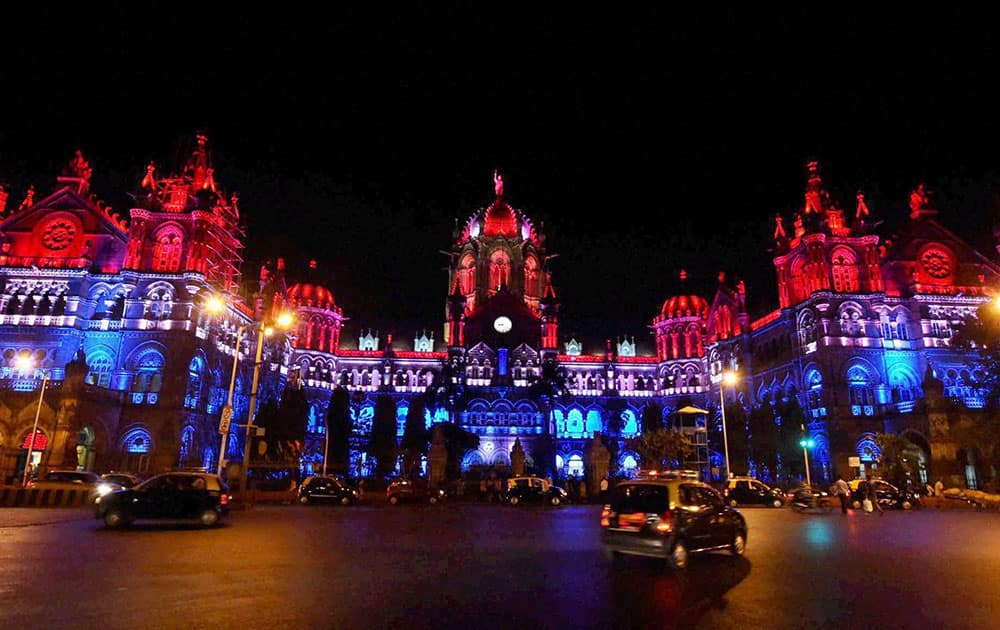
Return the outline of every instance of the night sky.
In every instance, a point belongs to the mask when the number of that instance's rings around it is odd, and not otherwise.
[[[239,194],[249,233],[245,277],[255,278],[262,260],[283,254],[293,272],[316,257],[349,321],[346,338],[369,326],[408,340],[421,327],[440,333],[446,292],[445,257],[455,223],[491,201],[493,168],[504,173],[507,198],[545,228],[562,306],[562,336],[595,341],[628,333],[649,347],[648,325],[666,297],[678,290],[677,272],[689,271],[689,290],[711,297],[719,270],[746,280],[753,317],[775,308],[777,301],[769,250],[776,211],[788,216],[801,205],[806,160],[819,159],[830,194],[851,210],[859,187],[887,230],[906,217],[908,192],[921,180],[936,192],[942,222],[990,253],[998,174],[997,61],[991,15],[797,13],[784,16],[666,10],[628,14],[576,5],[551,14],[487,4],[475,14],[434,7],[382,13],[328,12],[306,5],[257,13],[246,7],[215,15],[203,5],[171,5],[172,14],[143,15],[132,5],[102,13],[88,11],[5,10],[0,42],[0,180],[13,188],[9,205],[19,203],[29,182],[44,190],[78,147],[94,166],[93,188],[118,211],[128,209],[127,190],[139,183],[146,163],[173,164],[187,151],[197,130],[209,134],[218,182]]]

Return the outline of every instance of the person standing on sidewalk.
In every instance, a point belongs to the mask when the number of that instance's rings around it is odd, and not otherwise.
[[[845,515],[847,514],[850,489],[846,481],[845,482],[842,475],[838,475],[836,483],[836,489],[841,505],[842,514]]]

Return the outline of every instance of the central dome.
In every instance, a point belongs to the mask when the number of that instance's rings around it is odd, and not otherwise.
[[[335,302],[331,291],[318,283],[315,279],[317,266],[313,259],[310,264],[309,282],[296,283],[287,290],[287,299],[296,306],[312,307],[332,310]]]
[[[517,217],[514,211],[507,203],[500,199],[496,199],[487,210],[484,218],[483,235],[487,237],[497,237],[516,238],[519,234]]]
[[[664,303],[661,312],[661,316],[668,319],[682,317],[692,317],[694,316],[703,317],[707,316],[709,308],[708,302],[700,296],[696,295],[681,295],[668,298]]]

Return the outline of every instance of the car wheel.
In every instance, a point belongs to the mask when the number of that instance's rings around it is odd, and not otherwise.
[[[219,520],[219,515],[217,511],[213,509],[207,509],[202,512],[199,518],[201,524],[206,527],[210,527],[216,525]]]
[[[103,519],[106,527],[112,529],[119,528],[127,524],[127,520],[123,512],[117,509],[112,509],[105,514]]]
[[[391,505],[395,505],[398,504],[399,500],[397,496],[394,495],[389,497],[388,501]]]
[[[688,565],[688,552],[682,541],[676,541],[674,545],[668,560],[669,565],[674,569],[682,570]]]
[[[729,502],[729,506],[732,507],[737,507],[738,503],[735,499],[730,499]]]
[[[735,556],[742,556],[745,552],[745,545],[746,543],[744,535],[741,533],[737,533],[734,538],[734,540],[730,548],[730,552]]]
[[[558,507],[561,503],[561,498],[557,496],[555,496],[550,499],[551,506]]]
[[[902,503],[902,508],[905,510],[909,510],[913,508],[913,506],[912,502],[908,500],[904,500]]]
[[[514,506],[518,505],[519,501],[519,497],[514,496],[509,499],[509,501],[510,505]]]
[[[347,497],[342,497],[340,500],[340,504],[344,506],[350,505],[351,500]]]
[[[775,508],[780,508],[783,506],[783,502],[779,499],[774,499],[771,505]]]
[[[309,504],[310,501],[308,496],[303,496],[299,498],[299,500],[300,504],[305,505]]]
[[[861,509],[861,502],[859,501],[853,501],[851,504],[852,508],[856,510]]]

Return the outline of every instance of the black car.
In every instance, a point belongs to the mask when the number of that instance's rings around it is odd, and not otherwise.
[[[298,499],[301,504],[319,503],[323,502],[336,503],[343,505],[350,505],[358,502],[358,495],[357,491],[349,487],[342,481],[335,477],[318,475],[305,479],[298,490]]]
[[[200,473],[165,473],[153,477],[133,488],[120,490],[98,498],[95,504],[95,516],[103,521],[108,528],[115,528],[130,524],[138,519],[197,519],[203,526],[214,526],[227,512],[231,498],[228,487],[217,475]]]
[[[785,500],[785,494],[779,489],[770,487],[755,479],[743,477],[735,477],[729,479],[723,490],[723,494],[728,505],[734,507],[741,505],[762,505],[777,508],[783,507]]]
[[[532,476],[519,476],[508,479],[506,493],[504,497],[505,502],[515,506],[522,504],[546,504],[554,506],[558,506],[566,502],[567,494],[565,490],[559,487],[551,485],[546,479]]]
[[[431,488],[424,479],[403,479],[393,481],[387,486],[386,493],[388,502],[393,505],[404,502],[423,502],[434,504],[441,502],[445,497],[445,490],[438,488]]]
[[[605,550],[613,559],[620,554],[648,556],[664,559],[674,568],[682,569],[687,566],[690,554],[725,549],[738,556],[743,555],[747,539],[747,526],[743,516],[735,509],[725,505],[722,497],[716,490],[701,482],[682,479],[666,480],[645,480],[620,483],[613,491],[611,501],[604,509],[601,516],[602,538]]]
[[[920,505],[919,497],[911,491],[899,488],[881,479],[873,479],[868,481],[874,490],[876,499],[882,508],[909,510]],[[861,509],[863,504],[864,496],[862,480],[854,480],[848,484],[852,490],[850,497],[850,502],[853,509]]]

